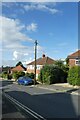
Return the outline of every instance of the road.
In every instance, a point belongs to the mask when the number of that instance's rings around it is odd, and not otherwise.
[[[29,115],[29,118],[37,118],[47,120],[45,119],[52,118],[72,118],[77,119],[77,118],[79,115],[79,98],[80,96],[70,94],[62,92],[58,92],[60,93],[54,91],[43,89],[37,88],[33,86],[24,86],[16,84],[15,84],[11,82],[4,81],[2,84],[3,88],[3,95],[8,99],[14,103],[18,108],[19,106],[19,111],[25,112],[26,115],[23,116],[25,117]],[[3,112],[4,113],[4,109]],[[4,114],[2,115],[4,116]]]

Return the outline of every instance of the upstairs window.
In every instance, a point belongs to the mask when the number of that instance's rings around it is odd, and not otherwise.
[[[80,67],[80,59],[76,59],[76,65],[79,65]]]

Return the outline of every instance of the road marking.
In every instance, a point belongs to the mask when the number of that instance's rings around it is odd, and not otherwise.
[[[18,101],[7,94],[5,93],[3,93],[4,96],[14,103],[25,111],[27,112],[35,118],[39,120],[47,120],[45,118],[40,115],[29,108]]]

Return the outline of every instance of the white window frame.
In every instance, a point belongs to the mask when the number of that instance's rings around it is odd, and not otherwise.
[[[75,61],[75,65],[76,65],[80,66],[80,59],[76,59]]]

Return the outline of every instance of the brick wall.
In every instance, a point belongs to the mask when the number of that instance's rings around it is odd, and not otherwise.
[[[27,68],[27,72],[30,73],[34,73],[34,70],[28,69]],[[40,70],[36,70],[36,74],[39,74],[40,72]]]
[[[75,66],[75,59],[69,59],[69,66],[71,67]]]

